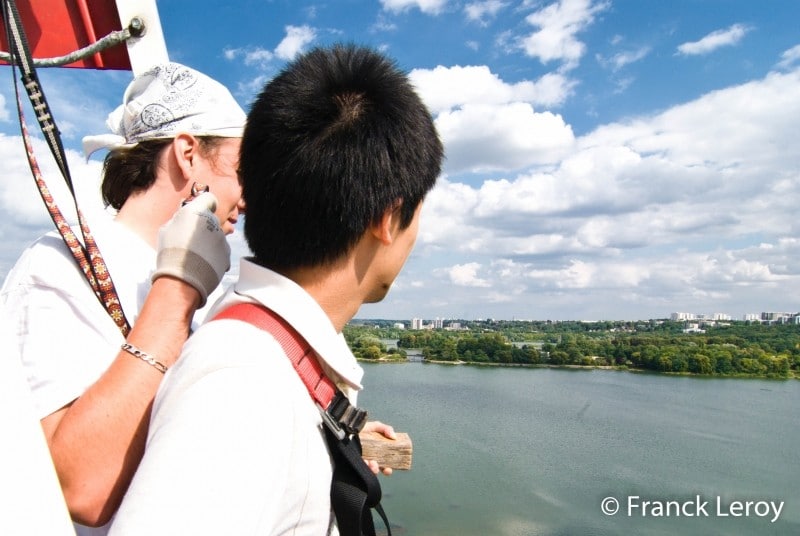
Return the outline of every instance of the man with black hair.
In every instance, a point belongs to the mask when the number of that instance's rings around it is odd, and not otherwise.
[[[416,239],[422,202],[439,175],[443,151],[430,114],[404,75],[390,59],[368,48],[341,45],[326,49],[316,49],[296,59],[265,87],[250,111],[242,143],[239,167],[247,213],[243,231],[254,256],[241,260],[239,280],[209,315],[211,319],[245,302],[268,310],[310,347],[309,354],[335,388],[355,406],[363,372],[343,339],[342,329],[363,304],[383,300],[407,258]],[[290,360],[286,347],[270,332],[234,317],[207,322],[188,340],[183,355],[164,380],[154,405],[145,455],[112,528],[111,534],[216,534],[261,535],[298,534],[321,535],[339,532],[331,506],[332,463],[320,410]]]

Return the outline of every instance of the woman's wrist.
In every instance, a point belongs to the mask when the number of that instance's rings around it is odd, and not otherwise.
[[[162,276],[153,281],[148,301],[150,301],[151,296],[158,301],[160,306],[164,307],[165,311],[171,311],[180,315],[188,315],[190,320],[199,307],[202,299],[200,292],[192,285],[180,279],[170,276]]]
[[[177,359],[184,343],[190,332],[192,320],[201,300],[200,293],[191,285],[179,279],[164,275],[155,280],[131,332],[126,342],[148,354],[158,356],[158,361],[166,367],[171,366]]]

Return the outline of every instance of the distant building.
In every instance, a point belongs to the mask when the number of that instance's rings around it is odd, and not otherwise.
[[[411,329],[415,330],[419,330],[423,329],[424,325],[423,320],[419,318],[413,318],[412,321],[412,327]]]
[[[442,329],[444,324],[442,323],[444,323],[443,319],[437,317],[434,321],[433,324],[433,328],[436,329]]]
[[[700,328],[698,323],[693,323],[687,325],[686,329],[683,329],[683,333],[705,333],[705,330]]]
[[[403,323],[397,323],[393,324],[394,329],[405,330],[405,324]]]
[[[672,321],[682,321],[687,322],[691,321],[708,322],[731,321],[731,315],[724,313],[705,314],[703,313],[695,313],[677,312],[675,313],[671,313],[670,317]]]
[[[798,313],[776,312],[761,312],[761,320],[763,323],[774,324],[782,324],[795,323],[795,319]]]
[[[743,320],[746,321],[760,321],[760,315],[759,315],[755,313],[751,313],[743,315]]]

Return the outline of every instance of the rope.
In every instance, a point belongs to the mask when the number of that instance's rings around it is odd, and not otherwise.
[[[103,37],[94,43],[65,55],[51,58],[32,59],[32,66],[45,68],[52,67],[57,67],[70,64],[95,54],[104,50],[123,43],[132,38],[141,36],[144,31],[144,23],[140,18],[136,17],[131,20],[129,27],[125,29],[114,31]],[[9,52],[0,51],[0,60],[12,63],[12,56]]]

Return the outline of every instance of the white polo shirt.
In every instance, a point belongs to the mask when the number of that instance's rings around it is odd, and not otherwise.
[[[3,454],[0,458],[0,534],[19,535],[76,536],[66,505],[39,420],[34,414],[31,393],[25,380],[21,363],[18,359],[13,359],[15,350],[7,345],[11,340],[6,331],[6,324],[0,315],[0,369],[0,425],[4,433]]]
[[[234,320],[219,320],[206,323],[187,341],[180,361],[168,371],[155,401],[145,455],[112,526],[110,535],[236,534],[241,535],[319,535],[337,533],[330,503],[332,467],[318,410],[278,342],[268,333],[247,323]],[[239,281],[208,316],[235,303],[253,301],[264,304],[290,323],[312,346],[337,383],[353,394],[359,389],[363,373],[345,341],[313,298],[291,280],[244,259],[241,264]]]
[[[61,237],[54,231],[40,238],[25,250],[9,273],[0,292],[0,311],[7,320],[8,342],[16,355],[1,355],[0,359],[17,359],[21,361],[31,392],[36,417],[41,419],[75,400],[105,372],[117,355],[124,340],[121,332],[97,298]],[[108,219],[91,223],[93,233],[113,280],[124,311],[129,322],[133,325],[151,287],[151,276],[156,266],[156,250],[123,224]],[[74,524],[79,536],[101,536],[107,533],[107,526],[95,528]],[[203,319],[209,307],[195,313],[195,323]]]
[[[119,329],[98,300],[62,239],[55,231],[42,237],[25,250],[6,278],[0,296],[0,305],[9,319],[11,334],[17,347],[33,394],[38,417],[43,418],[76,399],[106,370],[117,354],[124,339]],[[126,227],[116,221],[91,226],[111,275],[128,321],[133,323],[151,286],[150,277],[155,267],[156,251]]]

